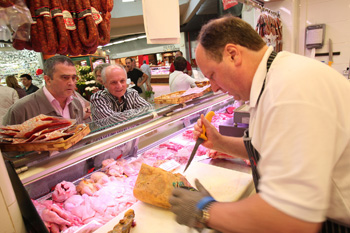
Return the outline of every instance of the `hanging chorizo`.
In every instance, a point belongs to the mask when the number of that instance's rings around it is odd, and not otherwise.
[[[106,20],[104,20],[100,13],[102,8],[99,0],[91,0],[91,9],[92,9],[95,22],[97,25],[98,30],[99,34],[99,45],[104,45],[110,42],[110,35],[107,24]]]
[[[91,12],[91,8],[90,1],[88,0],[73,0],[75,1],[75,5],[78,16],[77,15],[78,21],[77,26],[79,38],[83,45],[89,47],[94,45],[98,39],[98,31],[95,23],[92,17]]]
[[[62,55],[66,55],[68,50],[68,41],[67,32],[64,21],[62,12],[62,8],[60,3],[59,0],[50,0],[50,10],[53,20],[56,29],[58,41],[57,48],[57,53]]]

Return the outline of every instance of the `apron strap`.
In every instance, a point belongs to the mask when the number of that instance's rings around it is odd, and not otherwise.
[[[343,225],[337,223],[331,220],[328,220],[324,222],[320,231],[320,233],[350,233],[350,228]]]
[[[260,176],[257,169],[257,163],[259,162],[260,156],[259,152],[255,149],[251,142],[251,138],[249,136],[249,129],[247,129],[244,134],[243,141],[244,139],[244,144],[248,154],[251,165],[253,179],[256,191],[257,193],[258,191],[258,185],[260,177]],[[273,61],[277,55],[276,51],[272,51],[267,61],[267,74]],[[257,105],[263,92],[265,87],[266,77],[266,75],[260,92],[260,93],[258,97],[257,103]]]
[[[274,51],[273,50],[269,57],[267,63],[267,72],[266,72],[267,74],[273,61],[277,55],[278,54]],[[266,79],[266,75],[264,80],[260,93],[258,97],[257,103],[257,105],[263,92],[265,87]]]

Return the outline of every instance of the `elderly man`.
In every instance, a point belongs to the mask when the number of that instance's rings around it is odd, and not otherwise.
[[[90,100],[91,104],[92,117],[94,121],[98,122],[102,122],[103,125],[119,123],[119,122],[127,120],[137,115],[148,111],[152,107],[149,103],[139,96],[139,94],[133,89],[127,89],[127,82],[126,84],[127,75],[125,70],[123,66],[117,64],[115,65],[111,65],[107,67],[102,70],[102,79],[105,90],[97,92],[92,95]]]
[[[28,95],[35,92],[39,89],[38,87],[32,84],[32,79],[31,75],[27,74],[22,74],[20,77],[21,81],[24,86],[23,90],[25,90],[27,95]]]
[[[202,145],[222,152],[251,160],[253,177],[257,193],[245,199],[235,202],[217,202],[197,180],[196,183],[199,193],[179,188],[175,189],[171,198],[172,210],[177,216],[177,222],[193,227],[210,227],[222,232],[296,232],[300,233],[333,232],[350,232],[350,118],[350,83],[334,69],[313,59],[287,52],[275,53],[272,47],[268,47],[261,38],[249,24],[238,18],[227,16],[210,22],[201,29],[196,55],[197,63],[205,76],[209,78],[214,91],[220,90],[234,96],[235,100],[249,100],[250,125],[243,138],[222,136],[202,115],[195,126],[194,134],[196,139],[202,131],[202,124],[206,127],[207,140]]]
[[[78,123],[83,122],[83,107],[79,101],[79,100],[72,96],[76,86],[76,78],[77,78],[75,66],[71,59],[65,56],[54,56],[45,61],[44,68],[44,72],[45,86],[34,93],[30,95],[26,96],[19,100],[12,106],[4,117],[3,122],[4,125],[20,124],[29,119],[38,115],[43,114],[51,116],[57,116],[69,119],[76,119]]]

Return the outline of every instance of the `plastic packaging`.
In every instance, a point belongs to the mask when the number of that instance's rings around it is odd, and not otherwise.
[[[7,41],[11,40],[17,39],[27,41],[30,39],[30,31],[31,25],[33,21],[30,12],[28,8],[23,0],[9,1],[11,0],[1,1],[0,10],[0,40]],[[7,6],[9,7],[2,7]]]

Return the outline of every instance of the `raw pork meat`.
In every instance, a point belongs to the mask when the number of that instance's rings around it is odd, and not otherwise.
[[[56,185],[55,188],[55,189],[52,194],[52,199],[57,202],[63,202],[73,195],[74,195],[77,193],[76,188],[74,184],[70,182],[62,181],[62,182]]]

